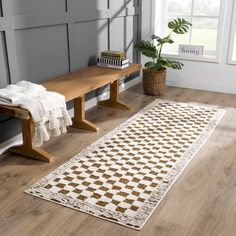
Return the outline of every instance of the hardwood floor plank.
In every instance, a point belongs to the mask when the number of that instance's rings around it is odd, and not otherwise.
[[[26,187],[32,184],[75,155],[83,149],[116,127],[157,98],[144,95],[141,87],[142,86],[138,85],[122,93],[120,97],[127,104],[132,107],[132,111],[125,111],[102,107],[96,107],[86,113],[86,118],[100,127],[99,133],[93,133],[70,128],[68,133],[47,143],[43,148],[56,158],[52,164],[45,163],[24,158],[11,153],[4,154],[0,159],[0,236],[27,236],[31,235],[44,236],[65,236],[70,235],[95,236],[163,236],[206,236],[236,236],[236,121],[236,95],[172,87],[168,87],[165,93],[161,98],[180,102],[191,102],[202,103],[226,107],[227,112],[205,145],[187,167],[170,190],[141,231],[134,230],[61,206],[23,193]]]

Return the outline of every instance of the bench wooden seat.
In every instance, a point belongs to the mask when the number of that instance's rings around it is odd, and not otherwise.
[[[130,108],[119,100],[119,80],[124,77],[136,72],[139,72],[141,68],[141,64],[131,64],[128,68],[121,70],[92,66],[46,81],[41,84],[49,91],[57,92],[65,96],[66,102],[74,100],[74,110],[73,127],[96,132],[98,131],[98,127],[85,119],[85,94],[108,84],[110,84],[110,99],[103,101],[101,101],[97,104],[118,109],[130,110]],[[20,108],[0,105],[0,113],[9,114],[21,119],[22,123],[22,127],[23,145],[10,148],[9,150],[15,153],[43,161],[49,162],[53,160],[53,157],[40,148],[36,148],[32,146],[32,142],[34,134],[34,126],[30,114],[27,110]]]

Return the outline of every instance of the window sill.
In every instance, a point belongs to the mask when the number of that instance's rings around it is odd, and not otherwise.
[[[229,58],[228,63],[230,65],[236,65],[236,60],[231,60],[233,59],[230,60]]]
[[[183,56],[176,54],[164,54],[163,52],[162,57],[174,59],[183,60],[191,61],[204,62],[215,63],[219,63],[219,58],[215,56],[211,56],[195,57],[187,56]]]

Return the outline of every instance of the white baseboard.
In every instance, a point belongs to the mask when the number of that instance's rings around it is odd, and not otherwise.
[[[22,144],[22,136],[20,133],[12,138],[0,144],[0,155],[11,147],[17,145]],[[86,101],[85,105],[86,109],[87,110],[97,105],[97,102],[100,100],[108,99],[109,97],[110,92],[108,91],[105,92],[97,97],[95,97],[87,101]],[[120,86],[120,92],[122,92],[128,89],[129,88],[134,86],[141,82],[141,78],[139,77],[125,83],[122,82]],[[69,110],[69,113],[72,117],[74,113],[74,110],[73,108]]]
[[[233,86],[223,86],[216,84],[212,84],[202,83],[190,81],[185,81],[177,80],[179,81],[173,80],[168,79],[167,81],[167,85],[169,86],[173,86],[177,87],[186,88],[194,89],[208,91],[219,92],[223,93],[236,94],[235,87]]]

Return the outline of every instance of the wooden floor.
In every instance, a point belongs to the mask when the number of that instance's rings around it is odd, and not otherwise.
[[[134,230],[55,204],[23,193],[24,189],[29,186],[72,157],[84,148],[126,120],[135,113],[155,99],[155,97],[144,95],[139,85],[121,94],[121,99],[133,108],[132,112],[128,112],[101,107],[94,108],[87,113],[87,118],[102,128],[97,134],[78,130],[71,128],[68,134],[52,141],[44,147],[49,152],[56,157],[54,162],[50,164],[27,159],[7,153],[3,155],[0,162],[0,235],[22,236],[26,235],[45,236],[75,235],[86,236],[132,236],[136,235],[155,236],[167,235],[182,236],[200,236],[204,235],[215,236],[236,236],[236,95],[209,92],[169,87],[162,98],[182,102],[194,102],[218,105],[226,107],[227,113],[203,148],[198,153],[179,178],[141,231]]]

